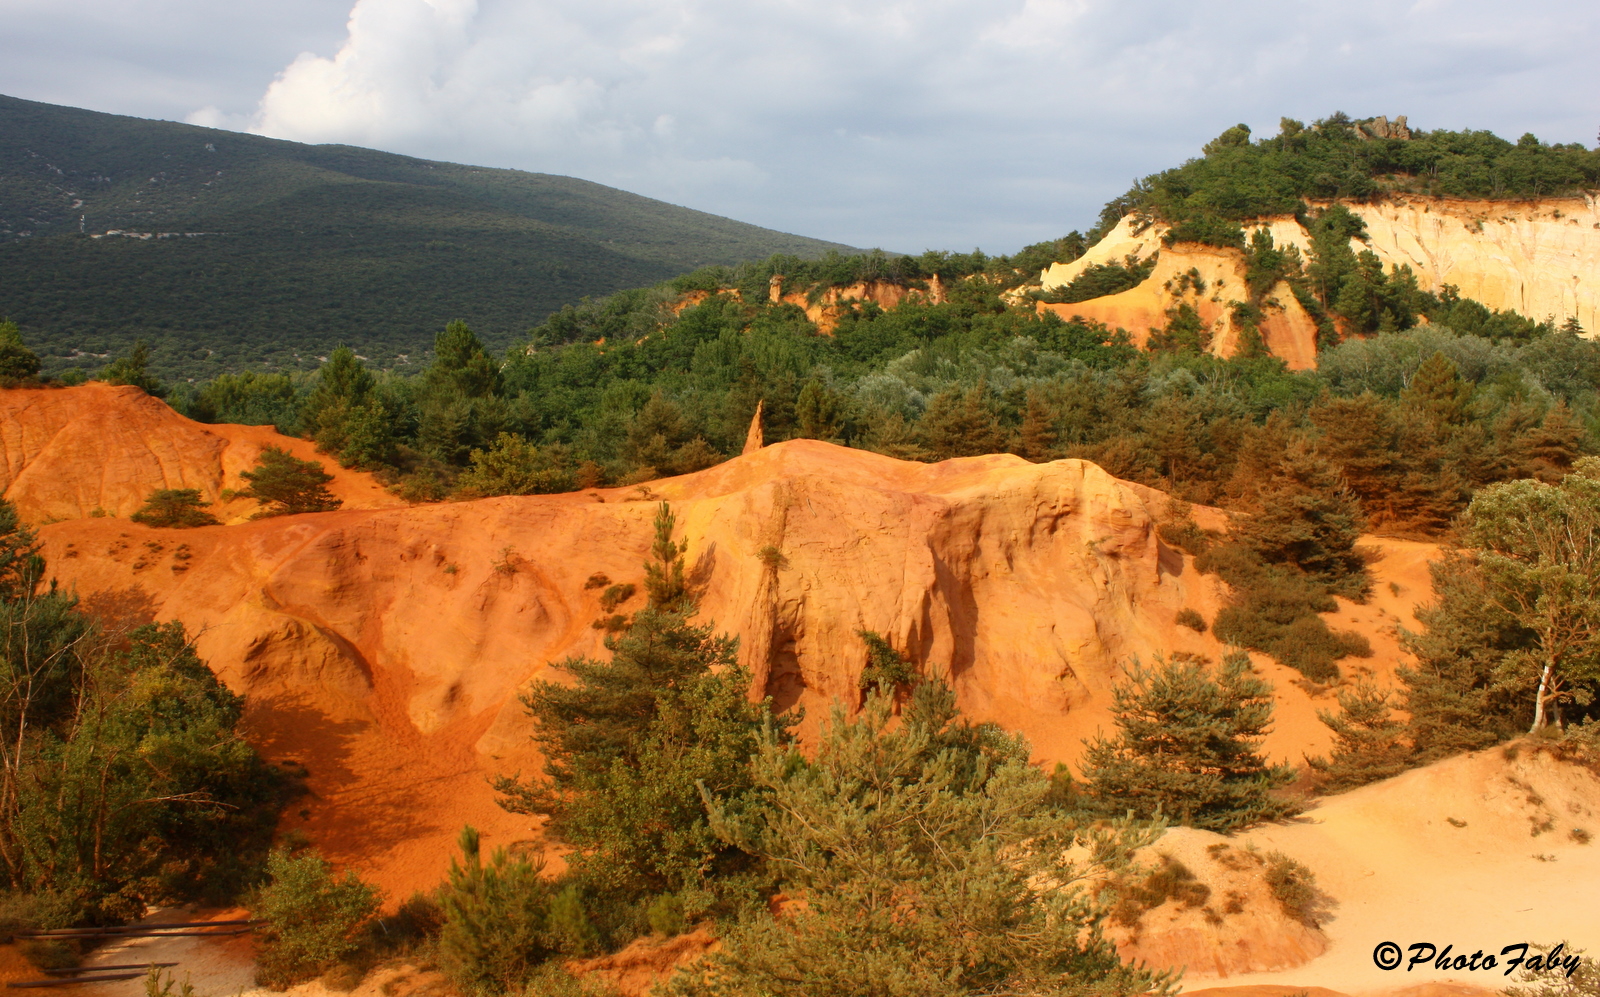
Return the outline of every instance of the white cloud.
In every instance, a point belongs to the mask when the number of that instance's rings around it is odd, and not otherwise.
[[[1475,127],[1564,141],[1592,140],[1600,67],[1589,50],[1600,26],[1600,8],[1587,0],[1414,0],[1305,0],[1292,4],[1253,0],[1197,4],[1187,0],[356,0],[282,0],[275,4],[217,5],[206,0],[0,0],[0,91],[115,110],[179,118],[304,141],[358,143],[426,157],[575,175],[785,230],[898,249],[983,246],[998,252],[1092,223],[1100,205],[1139,176],[1194,156],[1203,142],[1239,120],[1269,132],[1282,114],[1307,120],[1332,113],[1407,115],[1420,127]],[[71,99],[97,80],[138,100]],[[342,39],[325,25],[335,3],[345,21]],[[49,42],[76,16],[72,45]],[[68,66],[42,87],[50,57]]]

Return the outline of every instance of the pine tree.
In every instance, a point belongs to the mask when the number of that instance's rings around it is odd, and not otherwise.
[[[1460,377],[1457,366],[1440,352],[1435,351],[1418,368],[1401,397],[1402,403],[1440,425],[1458,426],[1467,421],[1475,387]]]
[[[1171,352],[1206,353],[1210,348],[1212,336],[1209,328],[1192,305],[1182,302],[1167,311],[1167,323],[1162,329],[1151,329],[1145,347],[1152,352]]]
[[[1298,445],[1284,454],[1273,476],[1258,490],[1258,512],[1243,518],[1238,530],[1240,539],[1258,553],[1267,564],[1286,564],[1331,583],[1363,575],[1364,563],[1354,549],[1365,521],[1359,504],[1343,486],[1327,462]]]
[[[0,379],[13,380],[24,380],[36,377],[41,367],[41,362],[38,356],[23,343],[18,325],[9,319],[0,320]]]
[[[964,391],[952,390],[938,394],[930,402],[918,425],[922,441],[935,460],[976,456],[1004,452],[1006,439],[996,410],[985,397],[987,391],[986,384],[980,384]]]
[[[445,329],[436,335],[434,351],[435,359],[425,375],[429,386],[435,389],[447,386],[466,398],[486,398],[499,394],[503,386],[502,377],[499,365],[463,320],[450,321]]]
[[[135,386],[155,397],[163,397],[167,392],[158,379],[149,374],[147,368],[151,351],[144,339],[137,339],[133,345],[128,355],[116,358],[98,373],[99,379],[109,384]]]
[[[1415,668],[1401,668],[1397,674],[1406,687],[1401,704],[1409,716],[1406,733],[1413,746],[1416,764],[1425,764],[1463,752],[1477,750],[1516,735],[1533,715],[1526,701],[1532,685],[1502,683],[1495,678],[1499,663],[1509,657],[1526,653],[1532,635],[1492,601],[1475,559],[1461,552],[1449,552],[1429,566],[1435,601],[1415,612],[1424,629],[1419,632],[1402,631],[1402,646],[1416,658]]]
[[[1397,415],[1391,402],[1368,391],[1353,398],[1324,396],[1306,414],[1319,433],[1315,443],[1316,451],[1330,461],[1370,515],[1385,507],[1385,499],[1403,473],[1402,459],[1397,447]]]
[[[709,828],[702,794],[735,799],[749,791],[748,763],[763,728],[787,738],[788,721],[772,719],[769,701],[749,702],[749,674],[737,665],[737,641],[689,622],[698,610],[685,567],[686,542],[673,539],[676,522],[669,505],[661,503],[645,583],[648,600],[623,633],[606,639],[610,661],[570,658],[560,666],[576,680],[571,685],[539,682],[521,701],[538,725],[534,738],[546,759],[545,782],[498,779],[501,805],[512,812],[548,815],[550,830],[577,850],[568,863],[592,888],[629,898],[668,893],[698,897],[699,913],[725,889],[739,889],[747,858],[719,841]],[[732,875],[733,885],[715,881],[718,875]]]
[[[1171,978],[1122,964],[1098,928],[1107,911],[1088,884],[1124,869],[1133,850],[1154,840],[1154,830],[1077,823],[1050,807],[1050,780],[1030,762],[1027,742],[988,725],[974,727],[959,720],[952,693],[938,683],[918,685],[893,727],[890,696],[875,693],[853,720],[836,706],[810,758],[779,738],[765,737],[751,766],[759,792],[747,806],[713,805],[713,825],[726,841],[760,858],[782,877],[782,889],[805,902],[779,915],[755,905],[724,932],[722,947],[675,978],[671,993],[717,997],[958,997],[988,994],[1165,994]]]
[[[1294,780],[1293,768],[1270,764],[1259,752],[1272,717],[1272,687],[1253,673],[1245,653],[1228,654],[1212,678],[1201,659],[1181,655],[1148,669],[1135,662],[1127,682],[1114,686],[1112,714],[1119,732],[1115,741],[1100,737],[1089,743],[1083,762],[1084,799],[1093,810],[1113,816],[1128,813],[1143,819],[1165,818],[1190,826],[1226,832],[1260,821],[1277,819],[1300,811],[1297,804],[1272,795]]]
[[[250,483],[248,488],[234,493],[239,497],[255,499],[265,506],[257,517],[330,511],[340,508],[342,502],[325,487],[334,479],[317,461],[300,460],[282,448],[268,447],[261,452],[256,467],[240,475]]]
[[[1363,683],[1352,690],[1342,690],[1337,694],[1341,712],[1318,711],[1318,718],[1334,733],[1334,749],[1328,758],[1307,759],[1318,787],[1323,792],[1338,793],[1397,775],[1409,767],[1411,751],[1404,739],[1405,725],[1393,716],[1391,694]]]
[[[482,859],[479,833],[469,825],[458,835],[461,859],[452,858],[447,880],[438,892],[444,918],[437,945],[442,970],[466,993],[517,993],[540,963],[557,952],[549,928],[552,885],[543,875],[543,860],[496,849],[487,863]]]
[[[38,588],[44,574],[45,566],[37,533],[32,527],[21,521],[15,505],[0,497],[0,601],[10,602],[32,596]]]
[[[796,416],[799,437],[835,442],[839,442],[843,429],[843,417],[844,397],[814,375],[806,381],[799,394],[796,404]]]
[[[182,528],[217,525],[219,521],[205,509],[208,504],[197,489],[167,489],[155,491],[148,497],[144,506],[130,517],[132,521],[153,527]]]
[[[1017,438],[1016,454],[1034,462],[1042,462],[1054,459],[1058,434],[1055,428],[1053,412],[1041,393],[1031,389],[1026,396],[1026,406]]]

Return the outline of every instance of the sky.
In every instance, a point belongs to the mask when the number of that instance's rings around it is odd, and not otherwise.
[[[1408,115],[1413,128],[1475,128],[1594,146],[1600,126],[1600,2],[1580,0],[944,0],[0,0],[0,94],[110,112],[188,122],[307,142],[340,142],[442,160],[575,176],[764,226],[859,246],[913,252],[934,248],[1002,253],[1093,225],[1101,206],[1141,177],[1196,156],[1202,144],[1236,122],[1271,135],[1281,117]]]

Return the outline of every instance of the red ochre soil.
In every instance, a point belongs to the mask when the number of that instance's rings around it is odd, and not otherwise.
[[[304,764],[310,792],[285,817],[336,861],[357,868],[396,901],[443,878],[461,825],[475,824],[490,846],[538,839],[535,825],[494,805],[490,776],[539,768],[517,693],[571,654],[603,654],[597,576],[640,585],[657,505],[666,499],[676,511],[707,619],[740,638],[740,658],[780,707],[805,705],[811,730],[835,700],[854,704],[865,656],[858,629],[881,631],[927,673],[950,680],[966,713],[1028,734],[1040,762],[1075,761],[1083,739],[1108,726],[1109,690],[1128,660],[1183,650],[1220,658],[1218,642],[1173,623],[1183,607],[1214,619],[1222,589],[1155,535],[1167,498],[1075,459],[1036,465],[1006,454],[921,465],[802,439],[773,445],[702,472],[634,487],[401,508],[366,475],[337,471],[345,510],[189,530],[148,529],[116,518],[73,518],[41,527],[51,573],[100,613],[184,622],[203,656],[230,687],[247,695],[249,734],[269,759]],[[1509,778],[1552,783],[1538,794],[1582,809],[1600,806],[1600,789],[1561,766],[1507,775],[1509,762],[1491,753],[1446,762],[1329,801],[1301,821],[1244,836],[1305,860],[1339,906],[1317,931],[1301,931],[1265,905],[1220,933],[1180,912],[1150,911],[1137,946],[1153,962],[1189,965],[1191,989],[1207,979],[1361,992],[1417,982],[1374,977],[1369,954],[1397,910],[1415,914],[1406,937],[1435,924],[1463,932],[1469,913],[1488,927],[1509,893],[1479,881],[1571,883],[1600,853],[1563,836],[1530,841],[1528,827],[1479,812]],[[310,445],[251,427],[196,426],[130,389],[0,392],[0,432],[13,499],[31,516],[49,508],[80,517],[97,507],[126,513],[146,487],[229,487],[227,454],[246,446],[285,445],[310,458]],[[1418,626],[1412,609],[1429,601],[1429,544],[1369,537],[1375,586],[1367,605],[1342,604],[1328,622],[1369,636],[1375,656],[1344,661],[1345,672],[1388,684],[1404,660],[1395,628]],[[1266,658],[1255,658],[1279,700],[1269,753],[1292,762],[1328,748],[1316,710],[1334,708],[1333,696]],[[1199,849],[1190,867],[1222,884],[1227,874],[1205,868],[1205,834],[1181,831],[1156,848]],[[1554,939],[1598,928],[1595,914],[1552,908]],[[127,430],[116,446],[73,428],[84,419]],[[1386,879],[1391,852],[1418,867]],[[1222,525],[1220,511],[1196,508],[1201,525]],[[1449,806],[1474,830],[1441,823]],[[630,978],[639,966],[593,967]],[[1547,910],[1549,893],[1517,906]]]

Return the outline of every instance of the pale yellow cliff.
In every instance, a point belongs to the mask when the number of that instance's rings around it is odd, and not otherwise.
[[[1144,347],[1152,330],[1166,326],[1168,309],[1180,304],[1192,305],[1211,334],[1210,353],[1230,357],[1238,351],[1240,330],[1231,319],[1233,307],[1247,298],[1245,261],[1241,252],[1190,243],[1163,249],[1151,276],[1138,286],[1119,293],[1072,304],[1039,303],[1038,311],[1056,314],[1064,320],[1092,321],[1128,331],[1135,346]],[[1316,367],[1316,324],[1295,298],[1287,284],[1280,282],[1267,296],[1259,329],[1269,350],[1297,371]],[[1131,237],[1115,244],[1131,253],[1138,253],[1137,243]],[[1072,264],[1074,277],[1087,264],[1081,259]],[[1070,282],[1071,277],[1054,284],[1047,282],[1046,288]],[[1157,236],[1154,248],[1161,248]]]
[[[1410,265],[1422,289],[1436,291],[1446,284],[1493,309],[1512,310],[1538,320],[1576,318],[1588,335],[1600,330],[1600,201],[1593,197],[1556,198],[1519,202],[1472,201],[1406,196],[1378,203],[1346,205],[1366,223],[1367,241],[1351,240],[1353,250],[1371,249],[1387,266]],[[1130,215],[1076,262],[1054,265],[1041,274],[1044,289],[1063,287],[1091,265],[1123,261],[1130,254],[1142,259],[1162,248],[1163,225],[1143,225]],[[1310,246],[1308,232],[1292,217],[1272,217],[1245,224],[1247,230],[1266,226],[1280,245]],[[1190,252],[1227,257],[1226,251],[1194,246]],[[1159,271],[1146,284],[1157,288],[1163,282]]]

